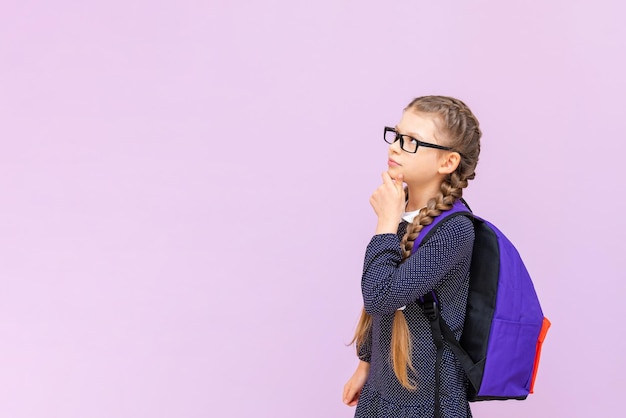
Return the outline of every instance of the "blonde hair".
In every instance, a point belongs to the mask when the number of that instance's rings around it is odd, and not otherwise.
[[[413,100],[405,109],[435,114],[435,124],[446,139],[445,144],[461,155],[460,163],[455,171],[444,178],[438,194],[430,199],[408,227],[401,241],[404,261],[410,257],[416,239],[423,227],[432,223],[433,219],[444,211],[450,209],[456,200],[462,197],[463,189],[468,186],[468,181],[475,178],[475,169],[479,159],[481,134],[478,121],[466,104],[455,98],[444,96],[423,96]],[[415,369],[412,363],[412,339],[403,310],[397,310],[394,316],[390,352],[390,359],[395,374],[402,386],[414,391],[417,387],[413,379],[409,378],[409,370],[415,375]],[[352,343],[356,343],[357,352],[359,352],[371,334],[372,318],[363,308]]]

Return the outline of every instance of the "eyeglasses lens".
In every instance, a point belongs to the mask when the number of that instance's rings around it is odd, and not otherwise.
[[[384,139],[386,143],[392,144],[399,139],[400,141],[400,145],[403,150],[414,154],[417,150],[418,145],[416,141],[411,138],[407,136],[402,135],[398,135],[395,131],[391,130],[385,130],[384,135]]]

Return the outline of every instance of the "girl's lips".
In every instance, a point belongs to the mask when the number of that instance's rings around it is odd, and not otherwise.
[[[388,165],[391,166],[400,166],[400,164],[399,164],[395,161],[391,159],[388,160]]]

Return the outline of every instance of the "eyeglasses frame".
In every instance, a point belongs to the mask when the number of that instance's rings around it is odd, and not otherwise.
[[[436,144],[421,141],[409,135],[400,134],[396,129],[391,127],[385,126],[384,131],[383,138],[386,143],[391,144],[395,143],[396,141],[400,140],[400,146],[402,150],[408,153],[416,153],[420,146],[425,147],[449,151],[453,151],[452,148]],[[417,145],[415,151],[409,151],[404,148],[404,143],[405,137],[410,139],[416,141]],[[388,142],[386,138],[386,132],[395,132],[395,140],[392,142]]]

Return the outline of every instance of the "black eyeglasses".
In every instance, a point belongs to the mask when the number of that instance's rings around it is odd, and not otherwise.
[[[431,143],[423,142],[415,138],[408,135],[403,135],[398,133],[394,128],[388,127],[384,127],[384,139],[386,143],[392,144],[399,140],[401,149],[407,152],[412,153],[416,153],[419,147],[419,146],[433,148],[443,150],[452,150],[452,148]]]

